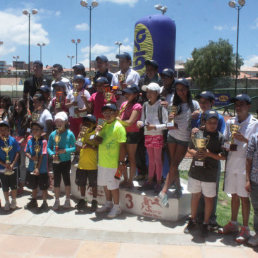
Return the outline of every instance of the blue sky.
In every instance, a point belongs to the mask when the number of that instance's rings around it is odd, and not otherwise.
[[[114,42],[120,40],[123,44],[121,50],[131,52],[133,48],[134,26],[137,20],[145,16],[158,13],[153,6],[160,3],[169,7],[166,15],[175,21],[177,27],[176,50],[176,59],[185,60],[190,57],[193,49],[206,45],[209,40],[228,39],[235,49],[236,41],[236,31],[237,11],[229,7],[227,0],[128,0],[99,0],[99,6],[92,13],[92,60],[97,55],[103,53],[113,60],[118,49]],[[0,59],[12,63],[12,56],[20,56],[20,60],[25,60],[27,63],[28,18],[21,14],[23,9],[37,8],[39,13],[31,18],[31,60],[39,59],[39,47],[35,44],[43,42],[47,44],[43,49],[43,59],[44,65],[52,65],[60,62],[65,68],[71,65],[66,55],[75,55],[75,45],[71,43],[71,39],[81,38],[81,42],[78,46],[78,61],[88,65],[89,19],[89,10],[80,6],[80,0],[30,0],[26,1],[10,0],[0,0],[0,40],[5,42],[0,48]],[[240,30],[239,53],[245,60],[245,65],[249,66],[258,63],[258,0],[247,0],[245,5],[240,14]]]

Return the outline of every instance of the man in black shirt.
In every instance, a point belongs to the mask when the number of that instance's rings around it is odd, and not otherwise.
[[[33,103],[32,99],[35,94],[37,90],[39,90],[42,85],[46,85],[50,87],[51,83],[51,81],[49,78],[45,78],[43,75],[43,65],[41,61],[35,61],[33,64],[33,71],[34,73],[32,77],[27,79],[24,83],[23,96],[24,100],[28,103],[27,105],[32,112],[33,110]],[[29,100],[29,104],[28,102]]]

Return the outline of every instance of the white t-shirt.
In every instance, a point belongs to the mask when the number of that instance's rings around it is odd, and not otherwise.
[[[59,80],[66,84],[66,94],[68,95],[71,89],[71,85],[70,80],[64,77],[61,77],[61,80]],[[53,97],[55,96],[55,92],[53,86],[54,83],[56,83],[56,80],[53,80],[51,84],[51,93]]]
[[[86,97],[88,101],[90,98],[90,93],[86,90],[82,90],[82,92],[81,90],[76,98],[78,107],[80,109],[81,109],[85,108],[85,104],[82,98],[80,97],[84,94]],[[70,102],[74,102],[75,101],[73,93],[73,90],[71,90],[68,95],[67,98]],[[78,117],[76,116],[75,115],[74,110],[74,106],[71,106],[69,109],[69,116],[72,117]]]
[[[234,139],[234,143],[237,144],[237,151],[231,151],[228,153],[226,165],[226,173],[239,174],[246,174],[246,155],[248,143],[242,142]],[[226,124],[226,128],[224,132],[225,140],[228,141],[231,139],[230,127],[231,124],[235,124],[240,126],[239,131],[243,136],[249,140],[250,140],[251,136],[256,133],[258,132],[258,120],[256,119],[251,115],[249,115],[246,120],[240,123],[239,122],[237,117],[232,118],[228,120]]]
[[[44,110],[40,115],[38,122],[42,123],[44,126],[44,127],[43,131],[46,132],[47,132],[47,130],[46,121],[49,120],[53,121],[53,118],[49,110],[48,109],[44,109]]]
[[[191,120],[191,116],[192,112],[188,104],[189,103],[184,103],[180,105],[181,109],[181,113],[175,116],[174,122],[178,125],[178,128],[177,129],[169,130],[168,134],[174,138],[178,140],[187,142],[190,140],[191,130],[191,125],[190,127]],[[192,99],[194,110],[194,111],[200,109],[199,103],[197,101],[193,100]]]

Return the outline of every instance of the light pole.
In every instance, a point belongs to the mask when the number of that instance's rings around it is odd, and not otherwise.
[[[119,51],[119,56],[120,54],[120,48],[122,44],[122,42],[117,41],[116,40],[115,45],[118,45]]]
[[[95,0],[93,0],[91,3],[91,5],[88,4],[88,1],[83,0],[81,1],[80,2],[81,6],[84,7],[88,8],[90,12],[90,16],[89,21],[90,24],[89,29],[89,71],[91,71],[91,16],[92,18],[91,14],[92,10],[98,6],[100,4]]]
[[[30,11],[25,9],[22,13],[27,16],[28,16],[29,20],[28,35],[28,75],[30,78],[30,23],[31,15],[34,15],[38,13],[38,10],[34,9],[31,10],[31,13]]]
[[[15,60],[16,74],[16,97],[17,95],[17,61],[19,58],[19,56],[13,56],[14,61]]]
[[[71,39],[72,43],[74,43],[76,47],[76,56],[75,54],[76,60],[76,65],[77,63],[77,45],[82,41],[79,39],[76,40],[72,39],[72,41]]]
[[[67,56],[70,60],[70,65],[72,69],[72,60],[74,57],[75,56],[71,56],[67,55]]]
[[[238,4],[234,1],[229,1],[229,3],[228,3],[230,7],[236,9],[237,11],[237,33],[236,50],[236,65],[235,70],[236,74],[235,83],[235,96],[237,95],[237,91],[238,69],[238,60],[239,62],[238,53],[239,36],[239,23],[240,11],[245,4],[245,0],[238,0]]]
[[[156,9],[162,12],[163,16],[167,11],[167,6],[164,6],[160,4],[158,4],[154,6],[155,8]]]
[[[41,47],[40,48],[40,60],[42,63],[42,47],[43,47],[47,44],[43,43],[37,43],[37,46]]]

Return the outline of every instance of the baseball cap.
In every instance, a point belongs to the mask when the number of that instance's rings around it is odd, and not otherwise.
[[[77,80],[85,81],[85,77],[83,75],[79,74],[77,75],[75,75],[73,79],[73,81],[79,81]]]
[[[109,84],[109,83],[106,77],[99,77],[96,79],[96,83]]]
[[[97,121],[95,116],[91,114],[87,114],[84,118],[83,116],[83,121],[89,121],[96,124]]]
[[[149,65],[157,69],[158,69],[159,65],[158,64],[155,60],[146,60],[145,63],[145,65]]]
[[[180,78],[180,79],[175,80],[174,86],[175,86],[179,84],[183,85],[187,87],[189,87],[189,85],[188,81],[184,78]]]
[[[107,109],[114,110],[112,111],[117,111],[117,109],[116,105],[111,103],[108,103],[102,107],[102,112]]]
[[[39,122],[33,122],[31,123],[31,127],[32,129],[33,125],[37,125],[38,126],[42,129],[44,128],[44,124]]]
[[[131,84],[133,85],[128,85],[123,91],[123,93],[127,93],[131,94],[135,93],[139,93],[140,89],[139,88],[136,84]]]
[[[212,118],[216,118],[218,120],[219,119],[218,114],[215,110],[209,110],[205,112],[204,115],[204,120],[206,121]]]
[[[174,77],[174,70],[170,68],[165,68],[165,70],[164,68],[160,74],[162,76],[163,75],[169,77]]]
[[[244,101],[248,103],[249,104],[251,104],[251,98],[246,94],[240,94],[235,97],[231,98],[231,102],[235,103],[237,101]]]
[[[38,91],[40,92],[44,92],[45,93],[50,92],[50,87],[47,85],[42,85],[39,89]]]
[[[59,119],[63,121],[67,121],[68,119],[68,118],[67,114],[63,111],[62,112],[58,112],[55,116],[54,120],[57,121],[55,120]]]
[[[1,121],[0,123],[0,127],[1,127],[5,126],[9,128],[10,127],[8,122],[6,121]]]
[[[203,98],[211,100],[215,100],[215,96],[212,92],[208,91],[204,91],[202,92],[195,97],[198,99]]]
[[[157,91],[159,94],[161,90],[161,86],[160,88],[159,84],[153,82],[147,85],[143,85],[142,88],[143,91],[147,91],[147,89],[153,91]]]
[[[60,81],[56,82],[52,85],[53,88],[59,86],[57,87],[61,87],[66,88],[66,84],[64,82]]]
[[[116,58],[120,59],[124,59],[131,60],[131,55],[129,53],[125,52],[124,53],[117,55],[116,54]]]
[[[76,64],[73,66],[73,69],[82,70],[84,71],[85,69],[84,65],[80,63]]]
[[[38,66],[43,67],[43,63],[39,60],[37,60],[33,62],[33,65],[40,65]]]
[[[108,62],[108,59],[105,55],[101,55],[96,57],[96,61],[101,60],[103,62]]]

